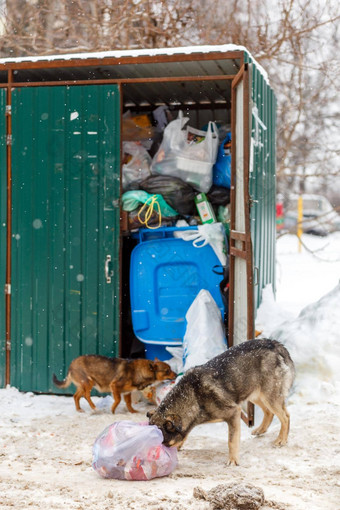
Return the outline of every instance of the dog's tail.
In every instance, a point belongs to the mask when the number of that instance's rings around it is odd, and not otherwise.
[[[72,381],[70,375],[70,373],[68,373],[65,379],[61,381],[57,379],[56,375],[54,373],[53,376],[53,381],[54,385],[60,388],[64,388],[68,387],[71,383]]]

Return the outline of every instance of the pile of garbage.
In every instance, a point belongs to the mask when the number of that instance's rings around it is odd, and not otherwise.
[[[173,119],[169,110],[160,106],[153,113],[153,120],[147,115],[133,115],[128,111],[123,117],[123,125],[122,206],[127,215],[126,230],[134,231],[142,227],[151,228],[174,225],[179,218],[187,219],[190,224],[211,223],[218,221],[228,224],[229,218],[231,164],[231,134],[225,124],[210,121],[200,129],[189,126],[189,119],[180,111],[177,118]]]

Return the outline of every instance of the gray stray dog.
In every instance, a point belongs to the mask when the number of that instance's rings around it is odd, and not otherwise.
[[[232,347],[204,364],[188,370],[162,401],[156,410],[147,414],[150,424],[158,426],[163,433],[165,445],[180,448],[190,431],[197,425],[210,422],[226,421],[228,425],[229,465],[239,465],[239,458],[241,407],[243,400],[252,402],[261,408],[264,414],[262,424],[252,432],[255,436],[265,433],[276,414],[281,423],[281,428],[274,445],[281,446],[286,444],[289,431],[290,417],[284,404],[295,377],[295,370],[293,362],[286,348],[276,340],[264,339],[254,339]]]

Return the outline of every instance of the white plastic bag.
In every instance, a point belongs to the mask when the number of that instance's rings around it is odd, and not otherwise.
[[[162,445],[163,435],[160,429],[156,426],[145,423],[137,423],[130,421],[121,421],[109,425],[97,438],[93,446],[93,460],[92,465],[98,474],[104,478],[110,478],[132,480],[149,480],[156,477],[161,477],[170,474],[177,465],[177,449],[174,447],[170,448]]]
[[[165,129],[162,142],[152,161],[151,169],[151,173],[173,176],[181,179],[199,191],[206,192],[211,188],[212,182],[212,168],[215,162],[218,148],[218,132],[215,123],[209,122],[207,131],[202,131],[189,127],[184,128],[189,119],[180,112],[178,118],[169,123]]]
[[[225,239],[224,228],[222,223],[218,222],[215,223],[198,225],[196,230],[187,230],[174,232],[174,236],[181,238],[187,241],[192,241],[192,245],[199,249],[209,243],[217,256],[222,266],[225,266],[227,261]]]
[[[124,157],[127,157],[128,161],[122,167],[122,182],[123,190],[127,190],[130,184],[136,182],[140,182],[147,178],[151,175],[151,157],[147,151],[140,143],[129,141],[123,141],[123,151]]]
[[[165,348],[172,356],[173,357],[165,361],[170,365],[170,366],[173,371],[177,374],[179,374],[183,372],[183,349],[182,345],[180,346],[174,346],[176,347],[166,346]]]
[[[187,127],[187,131],[186,142],[180,154],[178,154],[176,161],[178,169],[186,178],[191,184],[196,189],[203,192],[208,192],[212,186],[213,178],[213,174],[212,170],[216,160],[219,139],[218,138],[218,131],[215,123],[209,122],[207,132],[198,130],[191,127]]]
[[[192,367],[204,364],[212,358],[226,350],[227,346],[221,313],[217,305],[209,291],[202,289],[197,296],[189,308],[186,315],[187,325],[186,331],[183,340],[183,354],[184,372]]]
[[[172,121],[165,127],[162,141],[158,150],[152,159],[151,170],[152,174],[158,174],[172,176],[177,176],[176,161],[177,154],[180,153],[184,146],[186,137],[186,133],[183,129],[186,123],[189,121],[189,117],[183,117],[183,113],[179,111],[178,118]]]
[[[165,397],[173,388],[176,383],[175,381],[167,381],[156,386],[155,391],[155,401],[158,406]]]

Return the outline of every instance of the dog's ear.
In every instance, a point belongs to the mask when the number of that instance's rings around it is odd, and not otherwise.
[[[157,368],[152,360],[151,362],[150,360],[149,364],[149,368],[152,372],[156,372],[156,368]]]

